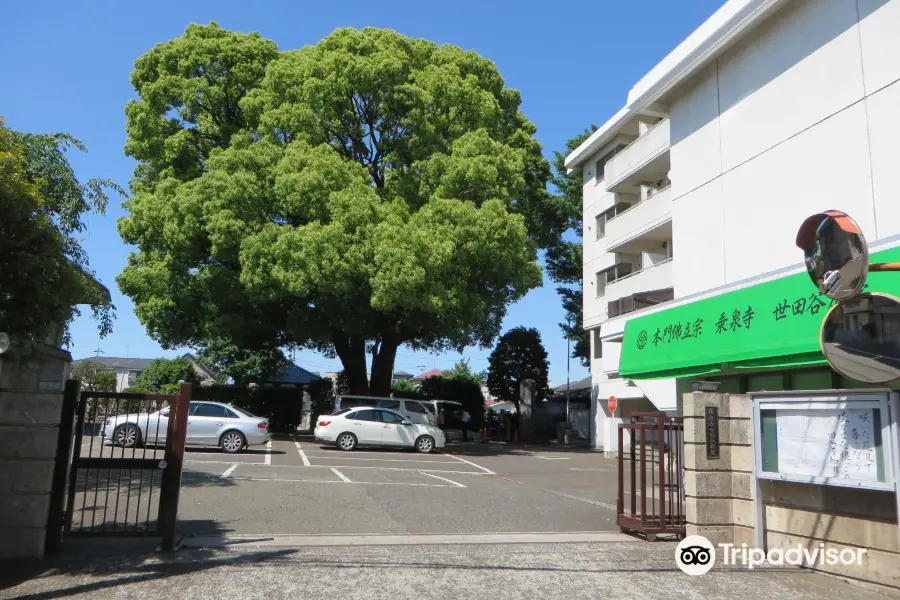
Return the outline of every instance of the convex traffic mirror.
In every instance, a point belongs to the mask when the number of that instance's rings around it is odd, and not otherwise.
[[[900,379],[900,301],[895,297],[878,293],[866,293],[834,305],[826,315],[820,333],[821,349],[828,362],[838,373],[857,381],[872,384],[884,384]]]
[[[868,249],[865,239],[857,223],[842,211],[830,210],[807,218],[797,233],[796,245],[804,251],[806,267],[813,282],[822,294],[832,299],[840,301],[854,297],[861,292],[869,269]]]
[[[839,302],[826,313],[820,329],[820,347],[832,369],[848,378],[868,384],[886,384],[900,379],[900,299],[881,293],[861,293],[870,271],[900,271],[900,263],[882,263],[870,264],[866,241],[858,224],[845,213],[833,209],[808,217],[797,232],[796,244],[804,251],[807,272],[820,293]]]

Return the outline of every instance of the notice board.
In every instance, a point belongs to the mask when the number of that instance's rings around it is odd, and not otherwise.
[[[889,393],[875,394],[852,394],[837,396],[776,396],[754,397],[754,428],[757,476],[761,478],[876,489],[893,489],[894,479],[891,458],[896,450],[892,447]]]

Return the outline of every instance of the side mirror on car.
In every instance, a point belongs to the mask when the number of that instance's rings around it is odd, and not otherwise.
[[[407,426],[411,426],[413,424],[411,421],[405,420],[401,422],[401,425]]]

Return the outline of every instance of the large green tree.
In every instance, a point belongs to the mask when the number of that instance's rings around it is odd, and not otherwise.
[[[209,339],[225,339],[235,346],[263,352],[272,347],[305,347],[340,357],[352,393],[388,394],[397,348],[438,351],[490,344],[498,333],[508,305],[542,283],[536,248],[558,239],[563,227],[558,199],[546,193],[550,164],[543,158],[534,127],[520,111],[520,93],[507,87],[494,64],[472,52],[373,28],[337,30],[315,45],[284,53],[258,35],[225,31],[214,24],[190,26],[182,37],[156,46],[137,60],[132,78],[138,97],[128,105],[128,153],[139,161],[120,231],[125,241],[139,248],[117,281],[152,336],[165,346],[203,346]],[[371,354],[371,380],[367,383],[367,354]]]
[[[286,356],[279,348],[275,347],[251,349],[239,346],[226,339],[220,338],[205,339],[199,353],[199,361],[219,376],[219,383],[224,383],[229,380],[235,386],[243,387],[252,382],[262,382],[270,380],[280,368],[288,363]]]
[[[114,308],[111,304],[108,291],[94,279],[89,269],[87,255],[78,241],[86,226],[81,217],[88,212],[103,213],[108,201],[106,189],[123,191],[110,180],[92,179],[84,183],[78,181],[65,154],[70,148],[86,151],[81,142],[67,134],[35,134],[18,132],[8,129],[0,117],[0,331],[8,333],[14,341],[43,341],[60,327],[65,327],[64,339],[68,343],[67,325],[78,313],[77,304],[90,304],[99,323],[101,337],[111,330]]]
[[[70,378],[80,380],[82,388],[87,390],[109,392],[115,391],[116,387],[116,375],[112,370],[90,360],[82,360],[72,368]]]
[[[583,366],[589,366],[590,356],[590,341],[588,332],[582,327],[583,315],[583,273],[582,269],[583,199],[583,180],[580,172],[569,174],[565,166],[565,157],[581,145],[597,128],[594,124],[588,129],[567,141],[564,152],[554,152],[552,184],[555,189],[554,197],[557,213],[565,218],[564,232],[577,238],[565,240],[562,234],[547,248],[546,258],[548,275],[558,286],[556,290],[560,297],[566,314],[566,321],[559,324],[565,338],[572,342],[571,356],[580,360]]]
[[[70,378],[80,381],[82,390],[110,392],[116,391],[117,380],[114,371],[90,360],[82,360],[71,369]],[[88,402],[87,418],[92,421],[98,417],[105,419],[114,403],[109,399],[91,398]]]
[[[182,357],[172,359],[156,359],[152,361],[149,367],[137,377],[137,387],[154,393],[171,394],[177,393],[179,388],[179,382],[183,381],[193,385],[200,385],[200,379],[194,367],[190,361]]]
[[[470,361],[466,358],[462,358],[455,363],[453,367],[442,372],[441,375],[444,379],[472,381],[480,386],[485,383],[487,375],[485,371],[479,372],[473,371],[470,365]]]
[[[549,393],[549,380],[548,373],[549,367],[548,354],[543,345],[540,334],[536,328],[515,327],[503,334],[489,357],[489,363],[487,379],[487,387],[492,395],[503,400],[509,400],[513,402],[518,413],[521,399],[520,383],[524,380],[529,379],[535,381],[535,390],[537,398],[544,398]]]

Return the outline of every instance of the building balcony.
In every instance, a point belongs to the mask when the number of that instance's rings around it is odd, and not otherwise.
[[[606,163],[604,181],[607,192],[632,192],[645,182],[659,180],[665,178],[669,172],[670,120],[666,117],[644,133]]]
[[[669,258],[618,279],[607,284],[604,295],[604,299],[608,304],[607,315],[611,317],[630,311],[627,306],[619,306],[613,303],[622,299],[630,298],[635,306],[630,310],[635,310],[667,300],[671,300],[671,291],[673,287],[673,276],[672,259]]]
[[[671,186],[656,192],[651,196],[612,218],[608,220],[605,227],[606,252],[631,252],[636,253],[653,248],[672,237],[672,219],[673,203]]]

